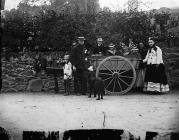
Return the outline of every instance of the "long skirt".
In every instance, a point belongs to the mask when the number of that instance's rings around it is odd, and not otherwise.
[[[146,67],[146,71],[144,81],[144,89],[142,90],[146,91],[157,92],[163,92],[161,93],[167,92],[169,91],[169,87],[166,74],[164,64],[160,64],[157,68],[156,64],[150,64],[152,65],[147,65]]]
[[[142,89],[144,86],[144,81],[145,73],[145,69],[138,69],[140,70],[136,70],[136,75],[137,73],[136,77],[136,81],[134,86],[137,88],[138,88]]]

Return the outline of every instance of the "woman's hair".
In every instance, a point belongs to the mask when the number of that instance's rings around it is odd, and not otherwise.
[[[150,53],[152,48],[156,51],[157,51],[156,42],[155,44],[155,39],[151,38],[150,37],[149,41],[153,41],[154,44],[153,45],[151,49],[150,47]]]
[[[151,40],[155,43],[153,44],[156,44],[158,40],[156,39],[158,38],[153,37],[149,37],[148,41],[149,40]]]

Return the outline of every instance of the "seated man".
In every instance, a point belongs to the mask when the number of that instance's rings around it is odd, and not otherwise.
[[[129,47],[122,42],[120,43],[122,50],[123,56],[129,55],[130,51]]]
[[[93,54],[99,54],[106,55],[106,51],[107,49],[103,44],[103,39],[102,38],[98,38],[97,41],[97,43],[93,50]]]
[[[130,54],[134,54],[138,52],[138,48],[137,47],[134,43],[132,39],[130,37],[129,42],[129,46]]]
[[[113,43],[110,43],[107,51],[106,55],[120,55],[120,52],[118,51]]]

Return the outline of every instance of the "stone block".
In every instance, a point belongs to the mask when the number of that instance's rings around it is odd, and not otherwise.
[[[43,84],[42,79],[32,79],[31,81],[30,79],[27,89],[27,91],[33,91],[40,92],[42,90]]]

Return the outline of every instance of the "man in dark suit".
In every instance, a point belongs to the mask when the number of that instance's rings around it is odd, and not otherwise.
[[[79,95],[85,95],[87,91],[87,80],[86,73],[89,66],[87,61],[87,57],[89,54],[89,50],[86,48],[84,43],[85,39],[84,37],[78,37],[78,44],[72,48],[71,53],[70,60],[73,66],[74,76],[74,89],[76,94]]]
[[[101,54],[106,55],[107,48],[103,45],[103,39],[102,38],[98,38],[97,41],[97,43],[93,50],[93,54]]]

